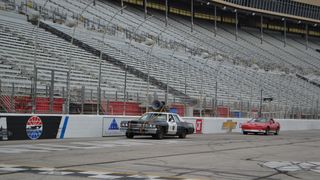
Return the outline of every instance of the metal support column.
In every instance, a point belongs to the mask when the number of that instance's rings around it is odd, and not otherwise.
[[[32,94],[32,112],[33,114],[36,113],[36,106],[37,90],[37,70],[36,66],[33,67],[35,68],[34,71],[33,83]]]
[[[194,0],[191,0],[191,32],[193,32],[194,26]]]
[[[50,113],[53,113],[53,109],[54,95],[54,79],[55,75],[54,70],[51,70],[51,82],[49,95],[50,99]]]
[[[215,88],[215,92],[214,105],[214,116],[217,117],[218,117],[217,111],[218,107],[217,108],[218,104],[217,97],[218,97],[217,92],[218,94],[217,90],[218,92],[218,82],[216,78]]]
[[[99,115],[100,114],[101,104],[101,87],[97,87],[97,107],[96,114]]]
[[[68,102],[69,104],[68,97],[69,79],[68,77],[70,76],[69,74],[71,73],[67,72],[67,79],[66,84],[67,88],[66,86],[66,92],[64,86],[63,88],[63,97],[65,106],[64,109],[64,113],[67,114],[69,113],[69,107]]]
[[[263,94],[263,89],[261,89],[260,99],[259,112],[259,117],[263,116],[262,115],[262,108]]]
[[[123,10],[124,4],[123,0],[121,0],[121,14],[123,14]]]
[[[13,82],[12,85],[12,89],[10,99],[10,112],[15,112],[14,108],[15,106],[14,98],[15,92],[15,86]]]
[[[84,112],[84,108],[85,98],[85,86],[82,86],[81,89],[81,114],[85,113]]]
[[[124,87],[124,91],[123,94],[124,96],[123,99],[124,97],[123,102],[123,115],[126,115],[126,93],[127,79],[127,64],[125,67],[125,76]]]
[[[261,35],[260,36],[261,44],[263,44],[263,15],[261,15],[260,26],[260,31]]]
[[[315,119],[318,119],[319,117],[319,98],[316,102],[316,110]]]
[[[147,17],[147,12],[148,14],[147,9],[147,0],[144,0],[144,19],[148,18]]]
[[[306,35],[305,33],[306,43],[306,50],[308,50],[309,42],[308,37],[309,33],[308,30],[309,32],[308,28],[308,24],[306,24],[305,27]]]
[[[45,96],[47,97],[48,96],[48,92],[50,88],[50,86],[49,88],[47,84],[46,86],[45,89],[46,87],[45,92]]]
[[[215,4],[214,9],[214,35],[216,38],[217,32],[217,8]]]
[[[28,12],[28,7],[27,9],[28,3],[27,5],[28,0],[25,0],[25,7],[26,5],[25,9],[26,11],[25,13],[27,16]]]
[[[286,20],[287,19],[283,18],[284,28],[284,46],[285,48],[287,43],[286,40],[287,42],[286,37],[287,29]]]
[[[186,102],[187,96],[187,78],[185,75],[185,86],[184,91],[185,95],[184,106],[184,115],[186,116],[187,111],[186,110],[187,106]]]
[[[238,38],[238,13],[237,9],[233,10],[235,11],[235,39],[237,42]]]
[[[165,24],[167,27],[168,23],[168,0],[165,0]]]

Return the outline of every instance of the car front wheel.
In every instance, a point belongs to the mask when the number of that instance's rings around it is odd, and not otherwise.
[[[275,135],[279,135],[279,133],[280,129],[278,128],[274,134]]]
[[[132,139],[134,136],[134,134],[130,133],[127,132],[126,135],[127,138]]]
[[[163,129],[159,129],[156,135],[155,134],[156,139],[160,139],[158,140],[163,139],[164,135],[164,133]]]
[[[270,128],[268,126],[267,129],[266,129],[264,134],[267,135],[269,134]]]

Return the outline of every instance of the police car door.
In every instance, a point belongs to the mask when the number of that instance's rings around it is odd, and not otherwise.
[[[177,123],[174,118],[171,114],[169,114],[168,121],[168,134],[172,134],[173,135],[177,133]]]

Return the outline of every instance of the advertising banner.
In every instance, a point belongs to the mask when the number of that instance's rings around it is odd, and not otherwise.
[[[202,128],[203,120],[201,119],[196,119],[196,134],[201,134],[202,132]]]
[[[124,135],[124,132],[120,132],[120,122],[124,119],[120,117],[104,117],[103,120],[103,132],[102,136],[115,136]]]
[[[0,122],[1,140],[25,140],[29,139],[33,140],[40,139],[52,139],[56,138],[58,131],[60,123],[62,116],[34,116],[0,116]]]

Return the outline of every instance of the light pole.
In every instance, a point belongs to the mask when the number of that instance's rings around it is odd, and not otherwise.
[[[289,112],[288,103],[288,96],[290,96],[289,92],[287,93],[286,94],[286,98],[285,107],[284,118],[287,118],[287,113]],[[289,76],[290,80],[289,81],[288,88],[290,88],[290,85],[293,78],[290,74]]]
[[[34,53],[33,70],[33,82],[32,101],[32,112],[33,114],[36,113],[36,100],[37,94],[36,96],[37,90],[37,53],[38,41],[38,37],[39,31],[38,31],[40,24],[40,20],[42,12],[41,9],[39,15],[37,22],[37,26],[34,28],[32,33],[34,34],[34,30],[37,29],[34,45]],[[43,7],[42,9],[46,6],[49,0],[46,0],[42,7]],[[26,10],[27,8],[27,3],[26,5]]]
[[[69,115],[70,107],[70,96],[71,98],[70,91],[70,86],[71,70],[71,50],[74,40],[75,33],[76,27],[77,27],[79,23],[79,19],[89,6],[93,3],[95,3],[95,0],[93,0],[93,1],[89,3],[83,8],[81,12],[78,16],[76,25],[74,26],[72,35],[70,44],[69,45],[68,51],[69,51],[67,59],[69,59],[68,62],[68,66],[67,83],[67,102],[65,111],[67,115],[68,113]]]
[[[98,96],[97,111],[97,115],[101,114],[100,113],[101,99],[101,70],[103,53],[104,49],[105,43],[104,44],[106,34],[109,26],[113,19],[121,12],[127,7],[125,6],[120,9],[112,16],[108,22],[105,27],[104,33],[102,39],[102,43],[100,52],[99,65],[99,71],[98,88]]]
[[[178,49],[179,48],[175,49],[174,49],[170,55],[170,58],[168,63],[167,61],[168,68],[167,66],[167,71],[168,69],[167,77],[167,81],[166,85],[167,85],[166,93],[166,97],[168,97],[169,91],[169,71],[170,73],[169,69],[169,61],[171,63],[174,55],[175,53]],[[186,35],[180,43],[181,44],[183,44],[188,37]],[[165,103],[168,104],[168,98],[166,98]]]
[[[262,109],[263,95],[263,90],[261,87],[260,94],[260,99],[259,112],[258,116],[261,117],[262,117]]]
[[[143,21],[139,24],[138,25],[135,29],[132,34],[135,34],[142,25],[154,16],[152,15],[144,19],[144,21]],[[131,51],[130,51],[132,43],[133,38],[132,37],[131,35],[130,37],[130,41],[128,46],[128,50],[126,54],[125,63],[129,62],[128,61],[128,57]],[[126,88],[125,86],[124,88],[124,92],[123,107],[123,115],[125,115],[126,111],[125,113],[126,109]],[[125,81],[125,85],[126,87],[126,79]],[[127,71],[127,68],[126,69]]]
[[[220,66],[222,65],[223,61],[220,61],[217,67],[218,70],[216,71],[216,75],[215,79],[216,77],[215,90],[215,96],[214,109],[215,107],[214,112],[214,114],[217,118],[217,113],[218,107],[217,109],[218,103],[218,99],[217,101],[218,95],[218,91],[217,93],[218,89],[218,81],[220,70]],[[216,61],[216,55],[217,57],[216,52],[214,57]]]
[[[203,93],[203,77],[204,69],[209,59],[207,59],[203,65],[201,73],[201,84],[200,99],[200,110],[199,108],[200,113],[200,117],[202,117],[202,107],[203,99],[202,101]]]
[[[149,109],[149,102],[150,104],[149,100],[150,86],[150,63],[149,61],[151,57],[150,57],[152,54],[152,52],[154,48],[156,43],[154,42],[150,48],[147,55],[147,103],[146,110],[148,113]],[[163,29],[157,34],[156,39],[158,39],[162,33],[164,33],[167,29],[168,26],[164,26],[166,27]]]

